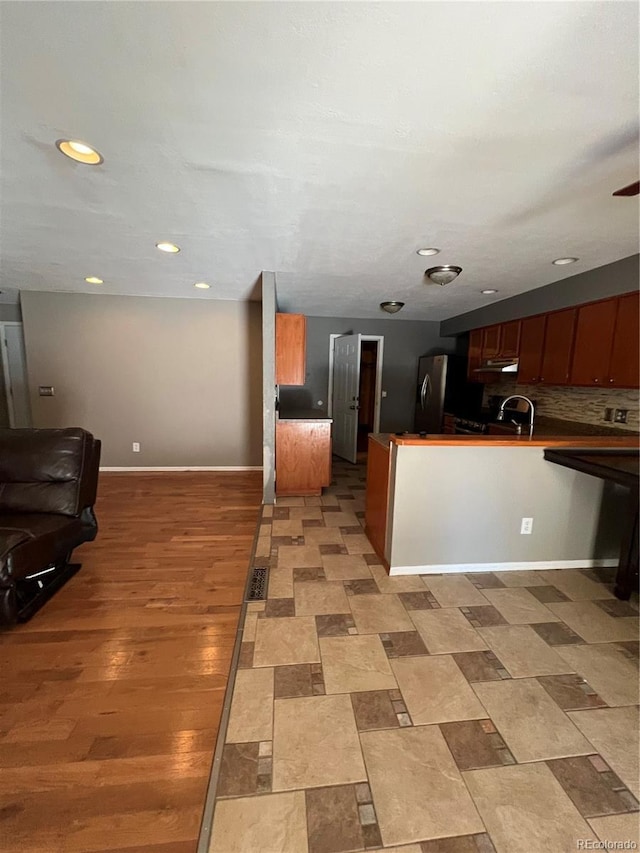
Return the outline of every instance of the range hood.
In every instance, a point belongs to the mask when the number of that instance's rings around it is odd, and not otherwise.
[[[473,372],[478,373],[495,373],[514,374],[518,372],[519,361],[516,357],[511,359],[487,359],[479,368],[475,368]]]

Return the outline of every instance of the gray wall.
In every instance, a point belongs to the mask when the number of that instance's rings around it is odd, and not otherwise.
[[[261,466],[262,456],[261,304],[201,299],[180,299],[30,292],[21,294],[28,371],[34,427],[83,426],[103,441],[102,465],[128,467]],[[55,385],[55,397],[38,397],[38,385]],[[141,453],[132,453],[133,441],[141,442]]]
[[[3,367],[4,349],[0,342],[0,428],[7,428],[10,426],[9,421],[9,416]]]
[[[384,337],[384,351],[382,387],[387,393],[381,404],[381,432],[408,430],[413,429],[414,399],[418,359],[421,355],[445,352],[455,352],[458,345],[455,339],[439,337],[439,322],[404,321],[392,318],[385,320],[371,320],[346,318],[307,317],[307,357],[305,386],[300,388],[280,387],[280,410],[285,413],[288,408],[313,408],[326,412],[328,386],[330,334],[362,333],[368,335],[380,335]],[[323,406],[318,405],[319,400],[323,400]]]
[[[444,571],[504,568],[564,568],[557,563],[577,561],[575,567],[587,567],[594,560],[606,560],[609,565],[617,564],[620,536],[618,520],[624,518],[625,489],[608,486],[596,478],[566,469],[544,460],[544,447],[458,447],[399,446],[395,458],[395,485],[392,491],[393,517],[390,549],[391,567],[418,567],[436,572]],[[534,518],[532,535],[520,535],[522,517]]]
[[[276,395],[275,374],[275,316],[277,307],[275,274],[264,270],[261,277],[262,297],[262,358],[263,384],[262,393],[263,415],[263,502],[269,504],[275,503],[275,399]]]
[[[473,329],[524,317],[555,310],[633,291],[639,287],[639,254],[621,260],[518,295],[514,297],[496,302],[488,306],[443,321],[440,328],[441,335],[456,335]]]
[[[20,305],[16,303],[0,303],[0,322],[20,322],[22,319]]]

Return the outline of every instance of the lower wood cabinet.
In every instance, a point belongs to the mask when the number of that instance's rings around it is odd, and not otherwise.
[[[324,486],[331,485],[331,421],[286,420],[276,422],[276,496],[303,496],[320,495]]]

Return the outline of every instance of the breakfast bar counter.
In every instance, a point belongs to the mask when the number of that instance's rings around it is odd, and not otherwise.
[[[545,450],[544,457],[548,461],[624,487],[627,491],[627,509],[626,520],[623,525],[618,569],[614,591],[618,599],[629,600],[632,590],[637,589],[639,569],[639,545],[638,541],[639,523],[639,504],[640,454],[637,449],[607,449],[591,450],[566,449],[562,450]]]
[[[638,436],[564,436],[531,438],[527,435],[497,436],[381,434],[369,436],[365,521],[366,533],[391,575],[617,566],[622,520],[626,515],[627,490],[618,483],[599,479],[585,472],[547,463],[544,450],[638,450]]]

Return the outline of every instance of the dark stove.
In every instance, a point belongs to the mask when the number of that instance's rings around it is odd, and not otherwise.
[[[455,417],[455,434],[482,434],[487,432],[488,428],[489,416],[487,415],[486,419],[479,415],[472,418],[460,417]]]

